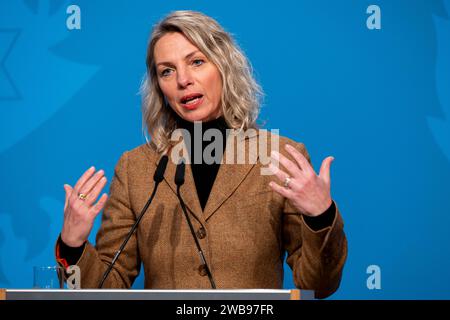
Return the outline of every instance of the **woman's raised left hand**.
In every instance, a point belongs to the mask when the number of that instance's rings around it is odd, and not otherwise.
[[[319,175],[317,175],[308,161],[303,154],[290,145],[286,145],[284,149],[295,159],[295,163],[278,152],[274,151],[270,154],[272,158],[280,163],[288,171],[286,172],[271,163],[268,167],[276,177],[280,180],[282,185],[280,185],[273,181],[268,184],[273,190],[289,200],[294,207],[301,213],[305,215],[314,217],[319,215],[326,211],[332,203],[330,188],[330,166],[334,158],[330,156],[324,159],[321,166]]]

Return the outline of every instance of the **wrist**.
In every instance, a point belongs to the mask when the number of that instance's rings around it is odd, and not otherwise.
[[[74,248],[78,248],[84,245],[85,241],[85,240],[74,239],[70,239],[70,237],[65,236],[64,233],[61,233],[60,238],[62,243],[68,247]]]
[[[314,217],[310,216],[303,215],[303,219],[304,221],[312,230],[317,231],[321,230],[327,227],[331,227],[335,219],[336,213],[336,207],[334,202],[332,201],[330,206],[324,212],[319,215]]]
[[[330,198],[326,201],[322,203],[324,204],[319,207],[313,212],[304,215],[306,215],[312,217],[316,217],[321,215],[325,213],[331,206],[333,203],[332,199]]]

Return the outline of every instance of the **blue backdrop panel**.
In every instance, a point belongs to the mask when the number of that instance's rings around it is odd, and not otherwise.
[[[151,26],[170,11],[180,9],[199,10],[215,18],[233,34],[251,61],[266,95],[261,116],[267,128],[279,128],[281,134],[305,143],[317,171],[326,156],[333,155],[336,159],[332,165],[332,193],[342,212],[349,244],[349,254],[340,289],[332,298],[394,299],[419,298],[450,298],[450,187],[450,18],[450,0],[300,1],[126,1],[0,0],[0,288],[28,288],[32,286],[32,266],[53,264],[54,244],[62,226],[65,183],[74,184],[82,172],[91,165],[104,169],[110,181],[117,160],[123,152],[145,142],[142,135],[139,88],[145,69],[145,50]],[[381,30],[368,30],[366,9],[373,3],[381,8]],[[81,11],[81,30],[68,30],[66,9],[71,4],[77,4]],[[381,269],[381,288],[370,290],[367,285],[367,267],[375,264]],[[285,288],[294,287],[288,267],[285,276]],[[90,238],[93,242],[100,223],[98,218]],[[142,274],[134,285],[138,288],[143,286]]]

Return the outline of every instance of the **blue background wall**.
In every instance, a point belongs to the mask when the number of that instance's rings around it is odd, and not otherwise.
[[[251,61],[266,94],[261,120],[266,120],[266,128],[280,128],[280,133],[306,144],[317,170],[325,156],[334,155],[336,159],[332,166],[332,192],[343,214],[349,245],[349,253],[341,288],[332,298],[394,299],[405,298],[450,298],[450,18],[450,0],[374,1],[233,1],[74,1],[81,9],[81,30],[66,29],[66,8],[71,3],[61,0],[0,0],[0,287],[27,288],[32,287],[32,266],[53,264],[53,247],[62,225],[65,183],[74,184],[82,172],[91,165],[105,169],[110,181],[116,162],[122,153],[142,143],[139,85],[145,70],[145,49],[151,26],[168,12],[178,9],[200,10],[214,17],[233,34]],[[366,9],[371,3],[381,7],[381,30],[368,30]],[[366,268],[373,263],[381,268],[381,290],[368,290]],[[285,278],[285,287],[293,287],[289,270]],[[99,218],[90,239],[94,241]],[[143,287],[141,276],[134,286]]]

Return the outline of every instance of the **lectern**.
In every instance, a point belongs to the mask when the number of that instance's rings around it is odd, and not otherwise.
[[[53,290],[31,289],[26,290],[10,289],[0,289],[0,300],[310,300],[314,299],[314,292],[311,290],[279,290],[263,289],[241,290],[109,290],[105,289],[97,290],[90,290],[86,289],[78,290]]]

